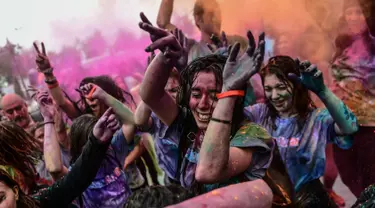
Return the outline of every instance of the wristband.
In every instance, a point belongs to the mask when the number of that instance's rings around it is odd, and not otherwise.
[[[59,86],[59,84],[57,80],[54,80],[56,81],[52,84],[47,84],[47,85],[49,89],[53,89]]]
[[[47,83],[48,85],[52,84],[55,84],[57,81],[55,77],[52,78],[54,79],[48,80],[46,78],[45,83]]]
[[[96,88],[96,86],[92,86],[94,87],[92,88],[87,96],[88,99],[91,99],[94,92],[95,92]]]
[[[46,121],[48,122],[44,122],[43,125],[50,124],[55,124],[55,122],[53,121]]]
[[[226,92],[220,93],[219,93],[216,95],[218,99],[221,99],[226,97],[237,96],[244,97],[245,93],[243,90],[231,90]]]
[[[211,117],[210,120],[213,121],[226,124],[230,125],[233,123],[231,121],[223,120]]]

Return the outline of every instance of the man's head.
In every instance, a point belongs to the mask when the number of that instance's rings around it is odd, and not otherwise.
[[[194,7],[194,17],[196,25],[201,31],[203,33],[210,35],[212,34],[219,35],[221,30],[221,14],[220,5],[215,1],[217,0],[196,0]]]
[[[28,113],[27,105],[26,103],[19,95],[15,94],[7,94],[2,98],[0,103],[3,115],[9,119],[9,120],[14,122],[20,127],[25,129],[30,125],[31,119]]]

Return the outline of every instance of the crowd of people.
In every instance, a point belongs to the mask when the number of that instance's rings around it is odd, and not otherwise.
[[[26,100],[17,94],[6,94],[1,98],[0,147],[0,207],[11,208],[58,207],[173,207],[340,207],[345,206],[345,199],[335,193],[332,187],[338,174],[357,199],[353,207],[375,207],[375,167],[372,163],[375,126],[373,70],[375,67],[375,3],[363,0],[345,0],[341,27],[335,38],[335,52],[328,68],[320,69],[322,64],[297,59],[305,56],[287,50],[278,44],[284,36],[277,40],[273,56],[266,59],[266,46],[269,36],[264,33],[255,35],[249,30],[246,35],[227,35],[221,31],[221,13],[219,5],[215,0],[196,0],[193,12],[195,23],[201,33],[201,40],[190,39],[170,22],[173,9],[173,0],[162,0],[156,26],[151,23],[144,13],[140,14],[139,29],[150,36],[150,44],[143,50],[149,54],[147,70],[141,78],[140,84],[130,89],[124,85],[124,78],[114,79],[109,69],[106,75],[86,77],[73,86],[79,95],[77,100],[71,98],[59,84],[59,77],[55,76],[53,64],[48,57],[44,43],[34,45],[38,70],[45,82],[44,88],[29,87],[32,99],[39,105],[40,119],[30,116]]]

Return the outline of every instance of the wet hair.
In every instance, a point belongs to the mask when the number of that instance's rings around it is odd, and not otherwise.
[[[103,75],[104,76],[87,77],[82,80],[79,85],[79,87],[89,83],[92,83],[98,86],[104,90],[104,91],[112,96],[121,102],[130,105],[135,105],[135,101],[130,93],[125,91],[119,87],[116,83],[111,77]],[[86,102],[85,98],[82,94],[81,96],[81,100],[84,104],[85,108],[83,113],[89,113],[91,114],[92,112],[90,108]],[[130,98],[131,99],[125,99],[126,96]]]
[[[73,120],[69,134],[69,137],[71,141],[71,146],[70,150],[71,158],[70,165],[74,164],[75,162],[81,154],[84,147],[87,141],[89,136],[93,129],[97,121],[96,117],[90,114],[85,114]]]
[[[295,74],[300,77],[299,65],[298,67],[296,63],[291,57],[287,56],[275,56],[270,58],[267,65],[261,69],[260,74],[262,81],[264,87],[264,81],[266,76],[272,74],[276,75],[276,77],[282,81],[286,86],[290,87],[293,101],[292,102],[293,107],[296,109],[298,116],[298,120],[301,122],[298,122],[300,129],[305,123],[305,121],[308,115],[316,108],[314,104],[311,99],[308,89],[303,86],[302,84],[288,79],[288,74],[291,73]],[[277,111],[266,97],[266,104],[269,108],[268,115],[271,119],[272,124],[273,128],[276,128],[275,123],[275,119],[279,113]],[[289,83],[292,82],[293,86]]]
[[[0,165],[6,165],[11,166],[16,169],[21,171],[27,185],[31,190],[35,184],[35,176],[36,170],[34,169],[34,165],[37,161],[39,156],[41,153],[37,151],[39,147],[34,138],[22,128],[15,124],[11,122],[7,121],[0,121],[0,146],[2,150],[0,152]]]
[[[17,203],[17,208],[36,208],[40,207],[38,201],[34,200],[31,196],[26,195],[20,188],[20,185],[9,176],[5,171],[1,170],[0,171],[0,181],[10,188],[13,189],[13,187],[17,187],[18,189],[18,199],[16,203]]]
[[[164,207],[182,202],[195,196],[193,192],[185,189],[178,185],[172,184],[165,186],[152,186],[143,188],[136,191],[128,198],[124,208],[134,208],[151,207],[158,208]]]
[[[226,56],[215,54],[210,55],[198,58],[191,62],[185,69],[181,71],[181,80],[182,78],[181,86],[181,90],[178,96],[177,100],[179,105],[189,108],[189,102],[191,93],[191,89],[193,84],[200,72],[213,72],[215,79],[216,86],[217,88],[223,84],[223,70],[228,56]],[[240,125],[244,118],[243,114],[244,100],[243,98],[241,99],[237,99],[236,104],[234,109],[233,120],[233,124],[232,133],[236,132],[240,126]],[[247,89],[245,85],[243,90]]]

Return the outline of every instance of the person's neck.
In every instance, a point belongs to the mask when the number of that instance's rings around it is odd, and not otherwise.
[[[279,117],[282,118],[290,118],[298,116],[298,114],[296,110],[289,110],[291,111],[282,112],[278,112]]]
[[[212,44],[211,35],[210,35],[206,33],[201,32],[201,38],[200,42],[207,43],[208,44]]]

